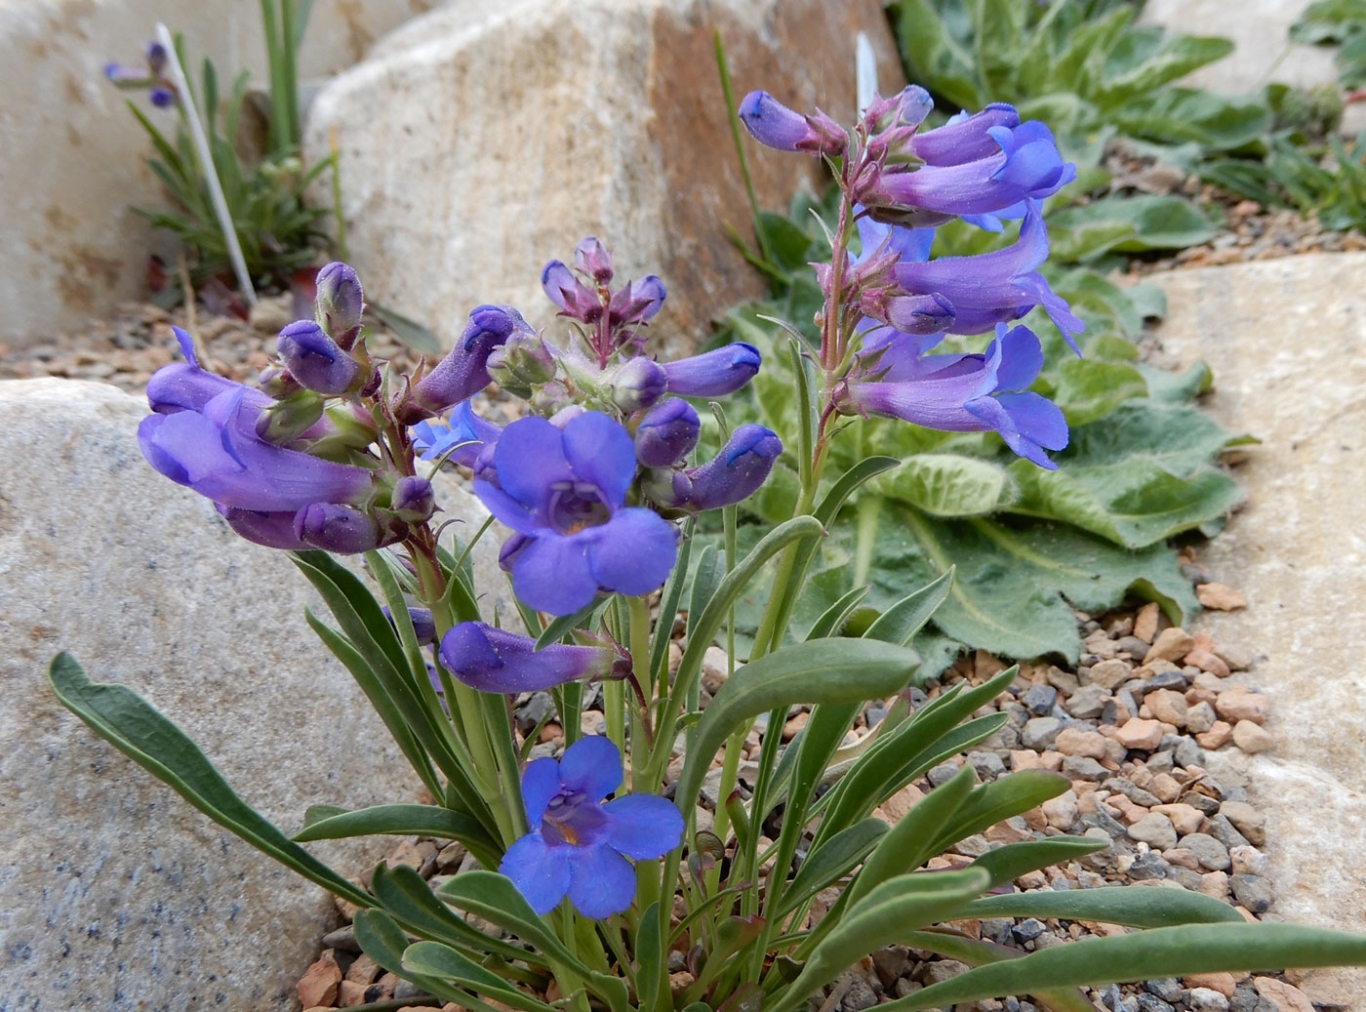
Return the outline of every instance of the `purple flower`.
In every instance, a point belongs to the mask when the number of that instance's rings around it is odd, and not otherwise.
[[[600,589],[638,596],[662,586],[676,559],[676,541],[674,528],[651,510],[624,506],[625,496],[637,470],[633,440],[619,423],[599,412],[585,412],[567,421],[562,430],[540,417],[523,418],[507,426],[493,448],[492,467],[475,480],[473,490],[495,517],[526,538],[514,557],[508,558],[515,593],[528,607],[558,615],[570,614],[590,602]]]
[[[636,356],[625,361],[617,367],[607,384],[614,404],[626,414],[650,408],[666,391],[668,377],[664,368],[646,356]]]
[[[668,468],[680,462],[696,447],[700,430],[700,420],[695,409],[685,401],[678,398],[669,398],[658,404],[646,414],[637,427],[634,439],[636,457],[642,465],[651,468]]]
[[[516,332],[535,337],[535,333],[518,311],[509,306],[482,305],[472,311],[468,325],[454,348],[431,372],[413,387],[413,398],[419,406],[431,412],[440,412],[480,391],[491,382],[486,366],[490,353]]]
[[[178,327],[172,327],[186,362],[173,363],[157,370],[146,385],[150,409],[159,414],[170,414],[180,411],[199,411],[216,396],[225,392],[245,389],[253,407],[262,408],[269,406],[270,398],[233,381],[204,370],[198,364],[191,339],[187,332]]]
[[[745,386],[759,370],[761,362],[759,350],[748,343],[736,342],[709,352],[683,359],[661,363],[667,378],[669,392],[679,395],[709,397],[729,395]]]
[[[629,282],[626,287],[613,294],[609,306],[609,323],[613,328],[646,322],[658,313],[666,297],[665,287],[659,277],[652,274]]]
[[[422,459],[433,460],[455,447],[448,458],[459,465],[472,468],[481,451],[487,446],[496,442],[503,429],[485,420],[474,413],[469,401],[463,401],[451,412],[448,422],[443,424],[424,421],[412,427],[411,431],[415,446],[420,450]]]
[[[754,91],[746,95],[737,110],[738,116],[750,134],[765,146],[786,151],[801,151],[834,157],[842,154],[849,140],[842,128],[825,114],[818,110],[811,116],[803,115],[785,106],[765,91]]]
[[[567,895],[574,908],[585,917],[601,919],[629,908],[635,896],[636,878],[628,859],[641,860],[659,858],[679,844],[684,826],[676,805],[654,795],[626,794],[602,805],[602,800],[619,787],[623,779],[620,753],[605,737],[586,737],[567,748],[559,761],[545,757],[529,764],[523,776],[522,793],[530,832],[513,843],[504,856],[498,871],[510,878],[538,915],[548,913]]]
[[[1073,336],[1084,329],[1084,323],[1072,314],[1065,301],[1054,294],[1038,268],[1048,258],[1048,233],[1037,206],[1030,206],[1023,220],[1018,241],[1005,249],[973,256],[939,258],[921,262],[901,259],[892,271],[901,289],[913,295],[939,295],[951,304],[954,316],[945,330],[958,334],[973,334],[991,331],[997,324],[1017,319],[1041,304],[1075,353],[1080,354]],[[908,331],[894,319],[890,322]]]
[[[611,254],[596,237],[588,236],[578,242],[573,251],[575,266],[598,284],[605,285],[610,283],[614,274]]]
[[[340,554],[358,554],[397,542],[407,535],[406,525],[394,518],[382,519],[371,513],[349,505],[317,502],[299,509],[294,518],[295,532],[299,539],[311,546]]]
[[[687,473],[690,485],[686,507],[695,510],[708,510],[738,503],[757,491],[767,477],[783,448],[780,438],[772,431],[760,425],[746,424],[736,428],[727,442],[715,458]]]
[[[410,523],[421,523],[430,518],[436,509],[434,491],[428,479],[417,476],[403,476],[396,483],[391,498],[390,508],[400,520]]]
[[[224,518],[230,529],[247,541],[266,547],[282,550],[301,550],[311,548],[309,544],[301,539],[295,531],[294,523],[296,511],[263,512],[225,506],[215,502],[214,507]]]
[[[105,65],[103,69],[107,79],[117,87],[125,90],[148,89],[150,102],[158,108],[165,108],[175,104],[176,100],[174,86],[165,76],[168,58],[165,48],[156,41],[148,45],[145,55],[145,67],[140,69],[112,62]]]
[[[348,354],[313,320],[300,320],[290,324],[280,331],[276,343],[276,350],[294,378],[305,388],[326,395],[338,395],[344,393],[355,384],[360,370],[360,364]]]
[[[546,295],[560,310],[562,314],[585,323],[593,323],[601,317],[603,307],[595,291],[584,285],[564,263],[558,260],[552,260],[543,267],[541,279],[542,288]]]
[[[157,413],[142,420],[137,435],[144,458],[160,473],[221,505],[262,513],[294,511],[313,503],[364,502],[373,487],[369,470],[340,464],[266,442],[256,434],[257,421],[269,399],[235,382],[225,386],[197,375],[187,334],[177,333],[192,369],[168,365],[171,375],[149,383],[149,400]]]
[[[862,179],[856,197],[877,215],[931,225],[947,216],[993,214],[1029,199],[1040,200],[1051,195],[1076,178],[1075,165],[1062,160],[1049,129],[1039,121],[1029,121],[1015,126],[987,125],[983,131],[962,131],[952,144],[940,144],[933,140],[934,130],[912,141],[913,145],[930,137],[925,149],[942,160],[938,163],[927,163],[915,168],[893,165]],[[963,125],[942,128],[959,131]],[[998,108],[994,116],[1004,115]]]
[[[607,676],[611,672],[614,656],[611,647],[550,644],[536,651],[534,639],[477,622],[463,622],[448,630],[440,641],[439,656],[442,665],[459,681],[478,690],[496,693],[513,693],[542,690],[571,681]]]
[[[408,608],[407,611],[414,630],[415,637],[419,645],[425,645],[434,643],[436,639],[436,630],[434,618],[430,610],[423,608]],[[390,610],[387,605],[381,607],[382,612],[392,625],[393,619]],[[441,692],[439,677],[433,681],[437,692]]]
[[[1004,324],[999,324],[996,337],[984,355],[947,355],[916,357],[890,344],[881,349],[882,353],[869,367],[869,380],[850,377],[840,408],[847,413],[869,413],[895,417],[931,428],[954,432],[997,431],[1012,451],[1045,469],[1057,468],[1044,451],[1064,449],[1068,442],[1067,426],[1058,407],[1040,395],[1025,390],[1041,370],[1043,358],[1038,338],[1023,325],[1007,332]]]

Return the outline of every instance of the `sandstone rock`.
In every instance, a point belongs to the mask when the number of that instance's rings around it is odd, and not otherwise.
[[[1101,661],[1091,667],[1088,675],[1083,675],[1083,681],[1089,684],[1098,685],[1108,690],[1112,690],[1131,677],[1132,669],[1125,661],[1115,659]]]
[[[1268,697],[1260,693],[1252,692],[1241,686],[1236,686],[1231,689],[1218,695],[1214,706],[1220,716],[1231,723],[1247,720],[1257,724],[1263,723],[1269,713],[1270,701]]]
[[[1160,721],[1179,727],[1184,727],[1186,723],[1187,705],[1184,694],[1170,689],[1161,689],[1148,693],[1144,698],[1144,702],[1150,709],[1153,717]]]
[[[1180,836],[1198,832],[1203,822],[1204,815],[1189,805],[1177,803],[1154,806],[1153,811],[1168,818]]]
[[[1209,650],[1196,648],[1190,651],[1184,658],[1184,663],[1191,665],[1222,678],[1228,677],[1231,672],[1229,666],[1216,654]]]
[[[1182,979],[1188,988],[1206,988],[1217,992],[1227,998],[1232,998],[1236,984],[1234,976],[1227,972],[1205,973],[1188,975]]]
[[[1041,807],[1049,826],[1065,832],[1071,829],[1076,823],[1080,813],[1076,794],[1070,790],[1043,803]]]
[[[1160,743],[1163,733],[1160,722],[1156,720],[1135,718],[1128,721],[1117,729],[1116,737],[1127,749],[1151,750],[1157,748]]]
[[[1222,611],[1230,611],[1239,610],[1247,607],[1247,600],[1244,595],[1223,584],[1214,582],[1197,585],[1196,590],[1197,598],[1202,606],[1208,609]]]
[[[670,293],[663,311],[650,325],[661,346],[692,347],[704,337],[709,320],[739,300],[763,293],[764,279],[745,265],[721,225],[729,221],[744,232],[749,216],[713,57],[713,31],[723,36],[737,95],[762,87],[798,110],[819,106],[843,123],[853,117],[854,34],[868,32],[878,56],[879,84],[887,95],[902,86],[894,41],[879,0],[831,4],[815,0],[720,0],[488,0],[446,5],[389,36],[365,62],[335,80],[316,98],[304,145],[313,157],[325,156],[336,131],[345,215],[355,265],[375,299],[427,324],[451,342],[474,305],[487,302],[515,304],[539,327],[555,315],[539,286],[541,267],[552,258],[567,260],[576,238],[593,233],[614,251],[620,279],[659,274]],[[795,188],[816,178],[816,159],[767,150],[746,140],[749,163],[761,207],[785,208]]]
[[[329,952],[309,966],[298,982],[296,990],[301,1003],[306,1008],[320,1005],[331,1006],[337,998],[343,975],[335,959]]]
[[[1209,702],[1202,701],[1187,708],[1186,723],[1186,730],[1193,735],[1203,734],[1212,728],[1217,719],[1215,710]]]
[[[0,382],[0,463],[5,474],[0,511],[0,681],[7,704],[0,716],[0,811],[0,909],[6,943],[0,953],[0,994],[17,1007],[96,1007],[113,1012],[200,1005],[269,1010],[290,1008],[297,980],[335,914],[329,897],[202,816],[61,708],[46,682],[47,664],[58,650],[71,650],[93,680],[125,683],[143,694],[196,740],[243,799],[292,833],[309,804],[368,805],[416,800],[419,783],[353,680],[322,646],[303,620],[304,606],[326,612],[284,554],[243,542],[229,531],[207,501],[155,474],[142,459],[133,436],[146,404],[105,385],[46,379]],[[393,842],[373,838],[311,845],[309,849],[348,876],[370,867]],[[484,580],[497,561],[493,542],[475,553]],[[476,515],[442,493],[453,515]]]
[[[1222,803],[1218,813],[1223,815],[1254,845],[1259,847],[1265,845],[1266,835],[1266,817],[1262,812],[1247,802],[1230,800]]]
[[[1133,636],[1146,643],[1151,644],[1157,634],[1159,619],[1159,608],[1156,602],[1149,602],[1141,607],[1135,617]]]
[[[1194,647],[1194,638],[1180,627],[1170,627],[1159,634],[1143,659],[1143,663],[1147,665],[1157,660],[1174,662],[1181,658]]]
[[[1275,1002],[1281,1012],[1314,1012],[1313,1006],[1306,995],[1294,986],[1271,977],[1254,977],[1253,982],[1258,994]]]
[[[1131,839],[1148,844],[1156,850],[1166,850],[1175,846],[1178,838],[1177,833],[1170,820],[1158,813],[1149,813],[1128,828],[1127,833]]]
[[[1232,737],[1234,744],[1245,753],[1250,754],[1275,750],[1276,742],[1275,737],[1259,725],[1249,720],[1241,720],[1233,726]]]
[[[1221,747],[1229,742],[1232,736],[1232,726],[1224,721],[1215,721],[1206,732],[1193,735],[1195,739],[1201,748],[1213,750]]]
[[[1055,740],[1057,751],[1065,756],[1079,756],[1099,760],[1107,756],[1106,739],[1099,733],[1078,728],[1068,727],[1059,731]]]

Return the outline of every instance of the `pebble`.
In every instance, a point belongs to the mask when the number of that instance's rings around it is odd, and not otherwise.
[[[1236,982],[1234,976],[1227,972],[1213,972],[1188,975],[1182,980],[1189,989],[1206,988],[1216,991],[1227,998],[1232,998],[1235,992]]]
[[[1212,652],[1196,648],[1186,654],[1184,660],[1186,664],[1195,666],[1201,670],[1221,678],[1228,678],[1232,672],[1226,662]]]
[[[1229,1012],[1229,998],[1219,992],[1209,988],[1192,988],[1188,996],[1188,1003],[1193,1012]]]
[[[1214,722],[1207,732],[1195,735],[1195,740],[1201,748],[1213,750],[1218,749],[1229,742],[1232,737],[1233,726],[1224,721],[1220,720]]]
[[[1218,696],[1214,705],[1220,717],[1229,722],[1235,724],[1241,721],[1249,721],[1259,725],[1264,723],[1269,711],[1269,700],[1265,695],[1251,691],[1241,686],[1236,686]]]
[[[301,1004],[306,1009],[321,1005],[330,1006],[337,999],[343,975],[341,970],[330,950],[325,950],[322,956],[308,968],[298,982],[296,989]]]
[[[1148,751],[1155,749],[1159,746],[1163,733],[1161,724],[1158,720],[1135,718],[1127,721],[1117,729],[1116,737],[1126,748]]]
[[[1051,714],[1053,709],[1057,702],[1059,693],[1057,689],[1051,685],[1032,685],[1020,698],[1021,703],[1033,714],[1037,717],[1045,717]]]
[[[1097,685],[1107,690],[1112,690],[1130,678],[1133,670],[1128,663],[1118,659],[1104,660],[1090,667],[1088,671],[1080,676],[1084,685]]]
[[[1269,860],[1266,855],[1255,847],[1249,846],[1235,846],[1230,849],[1231,870],[1234,874],[1247,875],[1261,875],[1265,873],[1269,865]]]
[[[945,981],[967,972],[971,968],[965,963],[954,960],[941,960],[927,964],[924,976],[924,982],[927,986]]]
[[[1047,717],[1034,717],[1026,722],[1021,732],[1021,743],[1027,749],[1041,751],[1054,743],[1057,735],[1063,727],[1063,723],[1059,718]]]
[[[1227,818],[1240,833],[1256,848],[1265,844],[1265,816],[1247,802],[1229,800],[1221,804],[1218,813]]]
[[[1105,737],[1097,732],[1090,731],[1075,727],[1066,727],[1057,732],[1054,743],[1058,752],[1066,756],[1086,757],[1095,760],[1104,760],[1108,753]]]
[[[1273,750],[1275,746],[1275,737],[1258,724],[1250,720],[1239,720],[1233,727],[1231,736],[1235,745],[1246,754],[1253,754]]]
[[[1266,878],[1256,875],[1234,874],[1229,881],[1234,895],[1240,904],[1256,915],[1268,910],[1274,902],[1274,891]]]
[[[1195,705],[1187,707],[1185,724],[1186,730],[1192,734],[1202,734],[1209,731],[1214,725],[1217,720],[1216,710],[1208,701],[1199,701]]]
[[[930,769],[926,775],[932,787],[941,787],[959,773],[960,766],[955,760],[949,760]]]
[[[1275,1002],[1281,1012],[1314,1012],[1313,1005],[1303,991],[1285,982],[1269,977],[1253,977],[1253,984],[1258,994]]]
[[[1173,1003],[1185,1001],[1187,994],[1187,990],[1176,978],[1160,978],[1146,981],[1142,984],[1145,992],[1155,995],[1165,1001]]]
[[[1231,861],[1228,848],[1218,840],[1206,833],[1189,833],[1179,840],[1180,847],[1193,853],[1203,868],[1210,871],[1226,871],[1231,867]]]
[[[983,782],[989,782],[1006,773],[1005,765],[1001,757],[995,752],[977,751],[968,754],[967,760],[976,772],[979,779]]]
[[[1148,693],[1143,701],[1150,710],[1153,717],[1160,721],[1174,725],[1179,728],[1186,726],[1187,714],[1187,702],[1183,693],[1163,688]]]
[[[1231,611],[1246,608],[1248,602],[1244,595],[1223,584],[1214,582],[1200,584],[1196,588],[1196,596],[1202,606],[1210,610]]]
[[[1160,813],[1150,813],[1128,827],[1127,834],[1133,840],[1145,843],[1158,850],[1164,851],[1175,846],[1178,841],[1177,833],[1171,821]]]
[[[1102,685],[1091,684],[1078,688],[1066,701],[1065,708],[1072,716],[1080,720],[1090,720],[1098,717],[1102,714],[1109,692]]]
[[[1151,644],[1156,636],[1159,622],[1159,605],[1155,602],[1149,602],[1140,608],[1135,617],[1132,635],[1146,644]]]
[[[1177,833],[1183,836],[1198,832],[1204,821],[1204,815],[1196,809],[1189,805],[1178,803],[1155,806],[1153,811],[1164,816],[1170,820]]]
[[[1075,826],[1080,816],[1077,797],[1074,791],[1070,790],[1045,802],[1041,807],[1048,825],[1053,828],[1066,832]]]
[[[1194,637],[1178,627],[1171,627],[1162,631],[1153,642],[1143,659],[1145,666],[1156,660],[1165,660],[1173,663],[1186,655],[1195,645]]]

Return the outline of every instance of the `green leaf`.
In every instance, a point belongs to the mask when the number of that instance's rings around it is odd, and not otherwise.
[[[873,849],[888,830],[887,824],[880,819],[868,817],[832,835],[820,846],[811,851],[788,886],[777,908],[776,916],[781,917],[813,898],[819,891],[836,882],[862,861]]]
[[[1131,399],[1147,397],[1148,388],[1143,376],[1133,367],[1126,364],[1074,358],[1061,362],[1057,371],[1057,386],[1053,399],[1063,411],[1066,420],[1070,426],[1082,425],[1107,415],[1122,403]],[[1001,508],[1009,508],[1010,502],[1003,502]]]
[[[1215,230],[1208,218],[1195,206],[1183,198],[1152,195],[1099,198],[1084,205],[1074,206],[1049,215],[1048,223],[1050,227],[1073,229],[1084,226],[1125,226],[1130,230],[1127,238],[1120,238],[1108,248],[1123,252],[1138,252],[1157,249],[1180,249],[1205,243],[1214,238]]]
[[[474,870],[452,877],[439,888],[440,897],[460,909],[477,915],[533,945],[548,958],[570,966],[586,976],[590,973],[541,920],[509,879],[495,872]]]
[[[907,648],[870,640],[822,639],[782,648],[738,669],[707,706],[697,726],[695,753],[706,761],[686,761],[674,794],[686,816],[711,760],[733,729],[760,713],[797,702],[816,704],[858,702],[888,696],[906,686],[917,659]]]
[[[356,937],[364,953],[382,968],[412,982],[442,1000],[466,1001],[464,994],[449,986],[444,980],[415,974],[404,967],[402,957],[409,943],[407,935],[391,917],[382,911],[362,909],[355,914],[353,921]]]
[[[967,799],[945,823],[934,838],[932,854],[947,849],[955,843],[1002,821],[1030,810],[1068,790],[1071,783],[1061,774],[1038,769],[1015,772],[972,790]]]
[[[434,805],[406,804],[389,804],[351,811],[324,806],[311,806],[305,816],[304,827],[292,837],[297,843],[375,834],[436,837],[459,840],[467,846],[486,867],[496,864],[501,848],[492,840],[479,822],[465,814]]]
[[[880,1007],[890,1012],[913,1012],[1009,994],[1019,994],[1046,988],[1183,976],[1194,973],[1251,970],[1289,966],[1302,968],[1366,964],[1366,938],[1327,930],[1282,924],[1220,924],[1161,928],[1129,935],[1079,941],[975,969]]]
[[[991,462],[953,454],[920,454],[909,458],[895,468],[880,475],[873,481],[871,488],[883,495],[910,504],[933,516],[944,517],[980,516],[992,512],[1013,498],[1013,489],[1004,470]]]
[[[660,905],[657,901],[648,906],[642,914],[635,938],[635,953],[637,968],[637,985],[642,1007],[652,1000],[660,1000],[660,990],[665,979],[666,964],[661,945]]]
[[[1189,923],[1244,923],[1242,917],[1228,904],[1203,895],[1183,890],[1123,886],[1080,890],[1058,891],[1043,890],[987,897],[973,902],[969,916],[995,917],[993,916],[1056,918],[1068,920],[1094,920],[1140,928],[1157,928]],[[1049,840],[1035,842],[1054,844],[1062,841]],[[1007,863],[1015,863],[1012,857]]]
[[[810,993],[830,980],[865,955],[893,941],[903,933],[948,918],[988,887],[989,877],[982,869],[967,868],[959,871],[902,875],[880,883],[859,902],[847,908],[842,919],[814,949],[800,975],[778,998],[771,1012],[785,1012],[804,1002]]]
[[[1055,839],[1027,841],[1006,845],[982,855],[973,862],[975,866],[986,868],[992,876],[992,888],[1005,885],[1027,872],[1059,864],[1094,853],[1109,846],[1108,842],[1084,838],[1061,838]]]
[[[539,650],[550,644],[559,642],[562,638],[574,630],[579,628],[592,629],[599,614],[607,608],[611,601],[610,596],[600,601],[594,600],[576,612],[553,619],[536,639],[534,650]]]
[[[952,585],[955,570],[951,566],[948,571],[931,582],[908,595],[881,615],[863,634],[865,638],[906,645],[917,635],[947,597]]]
[[[481,997],[498,1001],[526,1012],[555,1012],[554,1007],[527,995],[511,986],[504,980],[451,947],[434,941],[420,941],[407,947],[402,956],[402,966],[411,974],[423,977],[455,981]]]
[[[71,654],[64,652],[55,656],[49,667],[49,679],[59,701],[98,734],[174,790],[190,804],[252,846],[338,896],[363,907],[371,905],[370,898],[335,871],[297,845],[238,796],[189,737],[162,714],[125,685],[92,682]]]
[[[810,640],[839,635],[852,612],[857,608],[869,591],[868,586],[854,588],[842,596],[824,612],[820,616],[808,631],[806,639]]]

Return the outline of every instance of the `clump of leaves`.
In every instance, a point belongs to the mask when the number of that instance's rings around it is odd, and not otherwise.
[[[1295,42],[1312,45],[1334,45],[1341,46],[1334,58],[1339,70],[1339,80],[1343,87],[1351,89],[1366,86],[1366,0],[1320,0],[1307,7],[1290,30],[1290,39]]]

